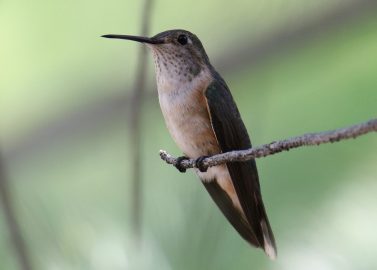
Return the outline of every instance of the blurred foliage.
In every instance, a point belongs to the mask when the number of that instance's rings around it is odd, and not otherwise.
[[[377,142],[374,134],[354,140],[312,148],[304,148],[258,160],[263,195],[278,245],[279,259],[271,263],[260,250],[250,248],[227,223],[192,172],[181,174],[161,161],[157,154],[160,148],[179,154],[168,133],[159,110],[157,98],[149,99],[143,109],[143,151],[144,181],[143,242],[139,250],[135,248],[130,227],[130,173],[128,149],[127,108],[112,118],[100,118],[93,127],[70,130],[55,139],[47,137],[46,147],[17,148],[26,143],[41,129],[47,129],[74,111],[82,111],[93,104],[122,96],[129,91],[135,71],[137,44],[101,39],[100,35],[110,33],[138,34],[141,1],[87,1],[49,2],[1,1],[0,6],[1,57],[0,141],[6,155],[15,204],[24,234],[37,269],[335,269],[376,269],[377,227],[377,157],[375,153]],[[255,145],[309,132],[341,127],[376,117],[377,91],[377,11],[372,10],[342,25],[297,43],[259,63],[230,74],[223,74],[233,93]],[[322,14],[347,5],[350,1],[280,1],[254,1],[207,1],[199,5],[188,1],[156,1],[152,20],[154,33],[173,28],[185,28],[198,34],[214,64],[221,56],[245,43],[252,45],[275,33],[317,19]],[[0,269],[18,269],[3,217],[0,221]],[[150,92],[156,92],[154,78],[150,72]]]

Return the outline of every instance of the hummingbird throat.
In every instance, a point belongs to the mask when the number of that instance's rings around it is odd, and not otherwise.
[[[157,82],[169,82],[173,84],[183,84],[192,82],[203,70],[204,68],[199,61],[190,55],[189,55],[183,51],[170,51],[169,48],[163,48],[166,46],[151,46],[152,51],[154,60],[156,75]]]

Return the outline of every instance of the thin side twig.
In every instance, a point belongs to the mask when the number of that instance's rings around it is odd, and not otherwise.
[[[270,143],[244,150],[233,151],[219,154],[207,158],[203,160],[204,167],[210,167],[229,162],[237,162],[246,161],[251,159],[264,157],[292,149],[304,146],[320,145],[326,143],[331,143],[352,138],[355,138],[368,133],[377,131],[377,117],[376,119],[372,119],[366,122],[343,128],[327,131],[315,133],[310,133],[295,137]],[[169,164],[176,165],[177,159],[163,150],[160,150],[160,157]],[[181,166],[186,169],[191,168],[196,168],[195,159],[190,159],[181,161]]]
[[[147,67],[146,69],[147,60],[146,49],[143,45],[139,47],[138,65],[133,90],[130,117],[131,144],[131,150],[133,159],[132,169],[133,167],[132,176],[132,186],[131,195],[132,201],[131,206],[133,229],[136,239],[140,240],[141,236],[142,200],[142,179],[141,156],[141,117],[142,109],[146,87],[145,84]],[[145,0],[141,16],[141,35],[146,36],[148,35],[149,31],[151,12],[153,1],[151,0]]]

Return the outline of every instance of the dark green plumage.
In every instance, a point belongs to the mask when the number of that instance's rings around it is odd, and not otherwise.
[[[244,162],[231,162],[226,164],[232,180],[233,184],[249,225],[249,232],[245,232],[245,223],[236,215],[229,215],[229,205],[217,202],[217,204],[231,223],[242,236],[253,245],[260,246],[266,248],[265,237],[269,238],[270,243],[276,251],[276,246],[273,234],[265,210],[261,195],[258,175],[255,160],[251,160]],[[232,96],[226,84],[219,74],[213,71],[215,79],[208,87],[205,93],[209,110],[211,122],[222,152],[226,152],[234,150],[241,150],[251,148],[251,143],[248,134]],[[205,184],[212,197],[216,200],[216,197],[224,197],[223,192],[220,188],[214,188],[209,184]],[[263,228],[263,221],[267,228]]]

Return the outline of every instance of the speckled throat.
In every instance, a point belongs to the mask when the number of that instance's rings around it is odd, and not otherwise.
[[[179,50],[173,45],[167,44],[159,46],[149,46],[152,50],[154,60],[156,75],[157,82],[171,80],[183,84],[188,83],[194,80],[203,70],[207,68],[205,63],[198,57],[194,54],[189,54],[184,50]]]

